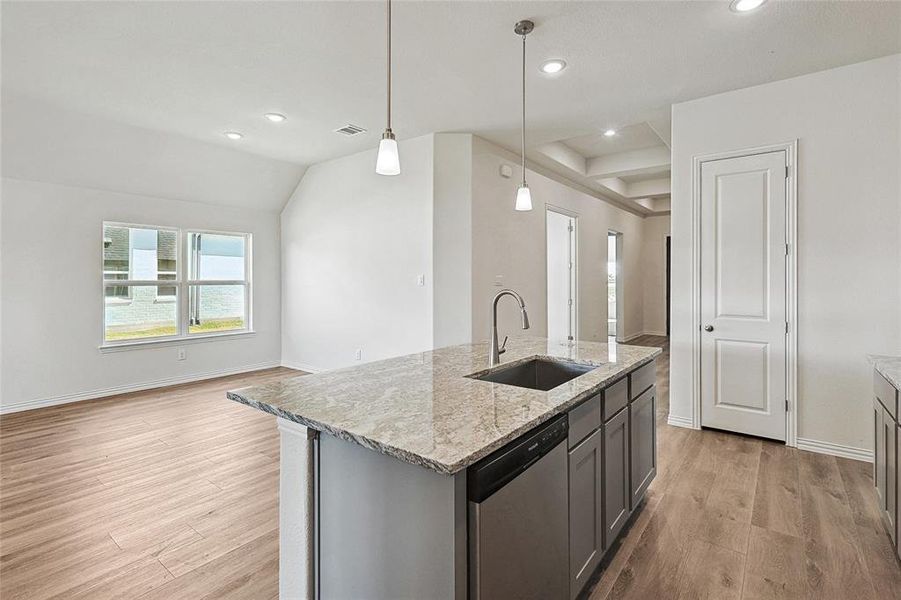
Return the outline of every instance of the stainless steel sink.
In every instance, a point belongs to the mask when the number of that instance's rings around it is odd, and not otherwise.
[[[498,367],[484,373],[469,376],[473,379],[545,391],[550,390],[563,384],[598,367],[594,365],[585,364],[541,358],[534,358],[527,361],[507,366]]]

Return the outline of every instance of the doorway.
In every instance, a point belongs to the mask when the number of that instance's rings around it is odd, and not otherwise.
[[[701,426],[786,441],[788,320],[787,297],[788,251],[787,238],[787,155],[784,149],[711,159],[699,163],[700,241],[699,260],[700,290],[700,380]]]
[[[671,335],[670,331],[671,327],[671,236],[667,235],[665,238],[665,284],[666,294],[665,299],[666,325],[665,332],[668,339]]]
[[[547,326],[549,339],[564,340],[576,340],[577,334],[577,217],[557,209],[548,208],[546,214],[547,282]]]
[[[609,342],[623,341],[624,305],[622,300],[623,280],[623,255],[623,237],[622,233],[610,230],[608,234],[607,241],[607,316],[607,334]]]

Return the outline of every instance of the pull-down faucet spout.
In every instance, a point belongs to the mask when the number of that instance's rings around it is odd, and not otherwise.
[[[489,352],[489,367],[493,367],[499,364],[500,360],[500,356],[505,350],[507,338],[505,337],[504,344],[499,348],[497,326],[497,311],[498,301],[504,296],[511,296],[518,302],[521,312],[522,330],[529,329],[530,325],[529,320],[524,301],[520,294],[510,289],[503,289],[496,294],[492,300],[490,316],[491,336],[491,340]]]

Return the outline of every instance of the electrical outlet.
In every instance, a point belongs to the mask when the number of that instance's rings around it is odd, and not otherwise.
[[[177,359],[178,361],[182,361],[186,360],[186,349],[184,348],[178,348],[177,351]]]
[[[357,349],[355,352],[355,360],[359,361],[362,360],[362,349]]]

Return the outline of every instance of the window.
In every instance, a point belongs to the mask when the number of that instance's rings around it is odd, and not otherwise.
[[[250,235],[241,233],[185,231],[170,228],[109,223],[103,223],[103,284],[104,292],[103,339],[105,344],[113,345],[131,342],[186,338],[249,330],[250,280],[249,273]],[[178,251],[183,242],[183,252]]]

